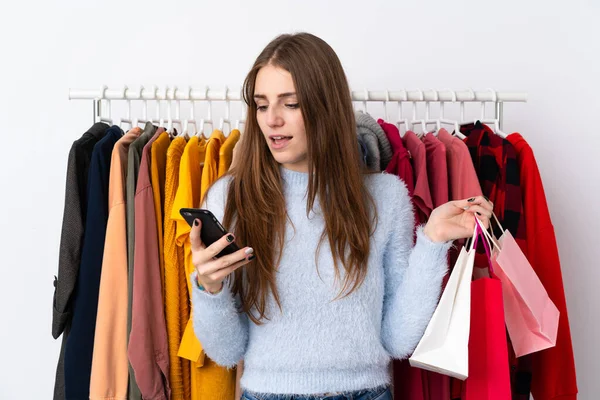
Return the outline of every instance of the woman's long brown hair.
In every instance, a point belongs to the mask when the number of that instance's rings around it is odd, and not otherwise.
[[[377,218],[373,200],[364,184],[362,175],[366,172],[360,160],[354,113],[349,86],[340,61],[331,47],[321,39],[309,33],[283,34],[268,44],[258,57],[244,82],[243,97],[249,109],[242,140],[238,143],[236,163],[229,172],[233,179],[229,187],[223,222],[236,236],[236,242],[253,247],[256,257],[252,264],[236,269],[232,293],[241,295],[243,309],[255,323],[261,324],[263,318],[269,319],[266,308],[267,296],[271,293],[282,311],[276,284],[277,267],[282,256],[287,215],[278,163],[273,157],[258,124],[256,116],[257,107],[253,99],[257,72],[268,64],[287,70],[292,76],[305,126],[308,148],[308,195],[306,209],[307,217],[318,195],[325,224],[320,240],[318,251],[326,236],[334,259],[336,282],[340,275],[339,262],[346,272],[340,295],[350,287],[344,298],[363,283],[366,274],[370,239]],[[254,316],[253,307],[258,314]]]

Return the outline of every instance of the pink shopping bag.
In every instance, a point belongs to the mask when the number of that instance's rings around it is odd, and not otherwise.
[[[502,290],[506,325],[516,356],[518,357],[555,346],[556,342],[560,312],[549,297],[543,285],[513,237],[508,230],[504,230],[497,219],[495,218],[503,233],[499,239],[491,238],[486,230],[485,234],[491,239],[498,251],[492,259],[496,275],[502,282]]]

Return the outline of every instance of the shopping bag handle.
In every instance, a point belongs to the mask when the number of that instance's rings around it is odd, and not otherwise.
[[[502,231],[504,232],[504,229],[501,224],[495,213],[492,212],[492,216],[493,214],[494,219]]]
[[[496,247],[501,252],[501,248],[497,240],[493,235],[493,230],[491,233],[486,230],[483,225],[481,221],[477,218],[476,219],[477,221],[481,231],[486,238],[486,240],[491,249],[492,247]],[[502,229],[501,225],[500,226]]]
[[[481,221],[476,217],[474,217],[476,221],[475,227],[474,228],[472,237],[468,238],[465,246],[469,248],[469,252],[470,251],[477,247],[479,239],[479,234],[480,236],[479,230],[481,230],[487,234],[484,237],[491,248],[490,242],[491,238],[489,233],[484,229],[483,229]],[[495,246],[500,250],[499,246],[496,242],[492,240]]]
[[[504,232],[504,229],[496,215],[492,210],[492,214],[493,218],[500,229],[501,232]],[[494,233],[494,229],[493,231],[491,220],[490,221],[490,226],[491,236],[495,239],[491,241],[494,242],[497,240]],[[483,230],[486,231],[487,233],[487,230]]]
[[[475,249],[479,238],[481,236],[484,238],[483,243],[485,249],[486,255],[489,265],[490,275],[495,278],[497,276],[495,275],[491,259],[491,252],[489,242],[488,244],[488,239],[487,235],[489,235],[484,228],[480,220],[476,217],[474,217],[476,221],[476,236],[474,242]]]

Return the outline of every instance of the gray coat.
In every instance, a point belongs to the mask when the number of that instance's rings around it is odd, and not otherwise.
[[[64,385],[64,354],[66,341],[69,334],[73,308],[72,298],[75,288],[81,259],[87,204],[87,185],[89,168],[94,145],[105,135],[109,125],[102,123],[96,123],[80,138],[73,142],[68,158],[67,165],[65,199],[59,253],[58,275],[54,280],[52,335],[56,340],[62,333],[63,338],[56,373],[54,396],[55,400],[65,398]]]

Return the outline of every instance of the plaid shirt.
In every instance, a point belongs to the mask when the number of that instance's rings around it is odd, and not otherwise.
[[[523,205],[520,184],[520,175],[516,152],[511,143],[497,135],[487,126],[478,122],[474,124],[462,125],[461,132],[468,137],[464,140],[468,147],[478,176],[483,194],[489,198],[494,204],[494,211],[505,229],[509,230],[519,244],[522,250],[526,251],[525,243],[526,237],[524,219],[520,217],[523,212]],[[494,232],[498,238],[503,233],[494,225]]]
[[[526,254],[526,238],[525,221],[523,217],[523,204],[520,183],[520,174],[516,151],[510,142],[497,135],[487,126],[478,121],[474,124],[461,125],[461,132],[467,137],[464,141],[469,149],[483,194],[494,203],[494,212],[505,229],[510,231],[524,254]],[[526,400],[530,399],[531,369],[529,357],[527,356],[516,359],[507,335],[509,346],[509,360],[511,376],[512,400]],[[483,251],[475,259],[475,267],[487,268],[487,260]],[[503,232],[493,223],[495,236],[500,237]]]

